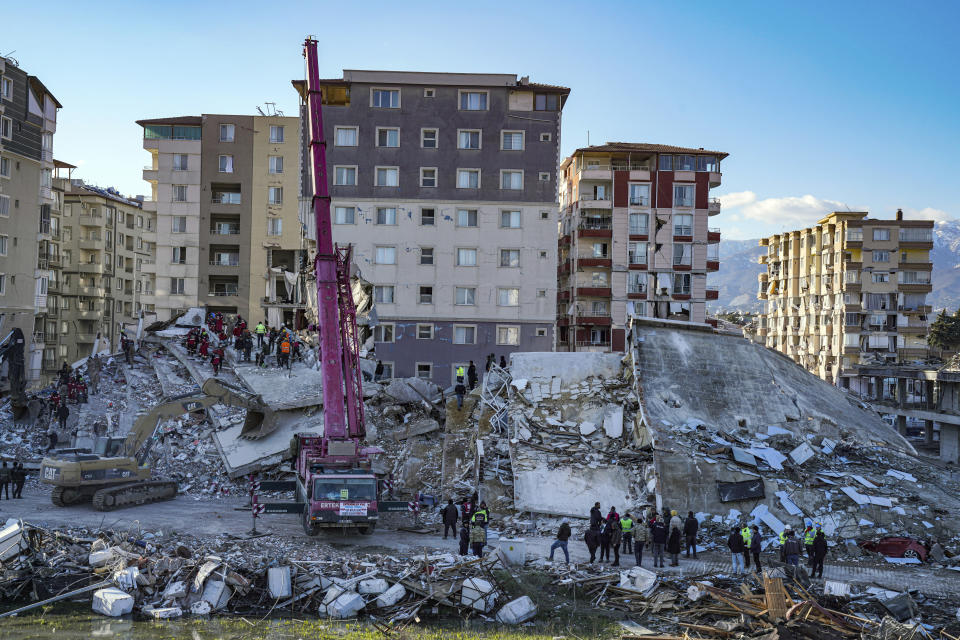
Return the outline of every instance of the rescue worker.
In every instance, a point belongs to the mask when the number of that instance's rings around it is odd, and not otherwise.
[[[6,498],[11,500],[10,493],[10,485],[12,481],[11,471],[6,460],[4,460],[0,469],[0,499],[5,491],[6,493]]]
[[[291,346],[288,337],[285,336],[280,344],[280,367],[285,367],[290,368],[290,358]]]
[[[480,526],[480,523],[476,523],[470,528],[469,538],[473,554],[479,557],[482,556],[482,551],[486,541],[486,532],[483,526]]]
[[[671,531],[674,529],[682,530],[682,522],[676,510],[670,510],[671,517],[668,526],[669,530]]]
[[[474,505],[471,500],[468,498],[463,501],[461,508],[461,521],[465,527],[470,523],[473,512]]]
[[[811,577],[823,577],[824,560],[827,553],[827,542],[821,525],[818,523],[813,542],[811,546],[812,550],[812,554]]]
[[[799,556],[801,552],[801,544],[791,529],[786,531],[786,539],[782,551],[785,563],[792,566],[797,567],[799,563]]]
[[[752,554],[755,568],[758,572],[761,570],[760,556],[761,548],[761,539],[758,525],[753,525],[752,528],[751,542],[748,551]]]
[[[785,562],[784,547],[788,534],[792,529],[791,525],[787,524],[784,529],[778,536],[778,541],[780,549],[780,558],[781,562]]]
[[[641,566],[644,546],[650,542],[650,529],[642,520],[638,520],[637,525],[633,529],[633,546],[636,566]]]
[[[447,504],[442,513],[442,517],[444,526],[444,539],[447,539],[448,530],[455,534],[457,530],[456,525],[458,518],[458,511],[452,499],[449,499]]]
[[[477,381],[477,372],[476,367],[473,361],[471,360],[468,367],[467,372],[467,377],[468,381],[469,389],[472,390],[476,387]]]
[[[66,429],[66,423],[69,416],[70,412],[68,408],[65,403],[59,405],[57,412],[57,416],[61,431]],[[49,447],[52,449],[56,442],[56,438],[53,438],[53,446]]]
[[[500,367],[505,369],[507,367],[507,363],[505,358],[506,357],[502,355],[500,356],[499,365]]]
[[[211,363],[213,370],[215,376],[219,374],[220,370],[221,360],[218,354],[214,353],[211,359]]]
[[[650,529],[653,551],[654,567],[664,568],[664,548],[668,539],[668,532],[667,527],[662,518],[658,515]]]
[[[15,462],[14,465],[11,476],[14,484],[14,498],[22,499],[22,492],[27,476],[22,462]]]
[[[384,368],[382,361],[378,360],[375,369],[374,376],[374,380],[377,381],[381,380],[383,376]]]
[[[752,531],[748,525],[744,525],[740,532],[743,539],[744,547],[744,566],[746,570],[750,570],[750,556],[749,551],[751,547],[752,535]]]
[[[684,522],[684,531],[686,555],[689,558],[692,552],[693,558],[697,558],[697,550],[696,539],[699,526],[699,522],[690,510],[687,517]]]
[[[622,536],[623,554],[633,553],[632,535],[633,527],[633,521],[628,511],[620,520]]]
[[[805,528],[803,535],[803,541],[808,560],[807,567],[812,569],[814,556],[813,551],[813,545],[815,537],[815,532],[812,523],[808,523]]]
[[[462,521],[459,536],[459,552],[462,557],[468,555],[469,551],[470,533],[466,521]]]
[[[456,370],[456,381],[460,384],[464,383],[465,375],[465,370],[463,366],[459,365]]]
[[[486,531],[490,518],[486,503],[483,500],[478,508],[471,517],[471,522],[472,528],[481,527]]]
[[[265,335],[267,331],[265,324],[261,320],[258,324],[255,329],[255,333],[257,334],[258,344],[258,348],[262,348]]]

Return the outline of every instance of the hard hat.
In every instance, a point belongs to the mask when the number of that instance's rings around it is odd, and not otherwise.
[[[785,524],[785,531],[791,531],[792,529],[791,525],[787,524],[786,526]]]
[[[822,523],[818,522],[814,525],[818,528],[822,528]]]

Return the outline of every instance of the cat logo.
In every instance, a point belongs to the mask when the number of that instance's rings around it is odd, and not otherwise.
[[[187,412],[192,412],[197,411],[203,408],[201,403],[197,401],[187,402],[183,403],[184,410]]]

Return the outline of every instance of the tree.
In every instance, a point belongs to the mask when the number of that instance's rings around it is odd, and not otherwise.
[[[928,345],[934,348],[942,350],[957,350],[960,346],[960,307],[952,315],[948,315],[945,309],[941,311],[937,318],[929,327],[927,338]]]

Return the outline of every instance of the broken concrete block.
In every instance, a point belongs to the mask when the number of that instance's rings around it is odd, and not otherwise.
[[[931,547],[929,554],[935,561],[943,563],[946,559],[943,547],[938,543],[934,543]]]
[[[202,600],[208,602],[213,610],[219,610],[226,606],[227,603],[232,595],[232,590],[227,586],[225,582],[218,580],[208,580],[204,588],[202,596]]]
[[[156,619],[167,619],[178,618],[182,616],[184,611],[179,607],[166,607],[162,608],[153,608],[144,612]]]
[[[392,586],[379,596],[378,597],[375,602],[376,606],[381,608],[395,605],[406,595],[406,591],[403,585],[399,583]]]
[[[608,404],[604,407],[603,416],[603,426],[605,434],[611,438],[618,438],[622,436],[623,432],[623,406],[612,404]]]
[[[162,596],[164,600],[172,600],[187,596],[187,587],[185,581],[176,581],[168,584],[163,592]]]
[[[826,580],[824,586],[824,594],[827,595],[843,596],[844,597],[850,595],[850,584],[838,581]]]
[[[814,456],[814,452],[812,448],[808,443],[804,442],[789,453],[790,458],[795,462],[793,463],[800,465],[802,464]]]
[[[345,591],[329,604],[326,607],[326,612],[329,617],[339,619],[345,619],[353,617],[365,606],[364,600],[358,593]]]
[[[282,567],[273,567],[268,569],[268,589],[271,597],[275,599],[291,597],[291,577],[289,565]]]
[[[499,542],[498,546],[504,557],[506,564],[518,566],[523,566],[526,561],[526,538],[501,538]]]
[[[373,578],[360,581],[357,587],[358,593],[366,595],[378,595],[386,592],[389,587],[389,585],[386,580],[379,578]]]
[[[494,586],[488,581],[480,578],[469,578],[464,581],[461,591],[461,605],[470,607],[476,610],[486,613],[490,611],[494,607],[496,599],[496,594]]]
[[[131,612],[134,604],[134,598],[123,591],[116,588],[111,587],[98,590],[94,592],[92,604],[93,611],[112,617],[117,617]]]
[[[191,614],[196,615],[206,615],[211,613],[212,609],[210,604],[204,600],[199,600],[201,601],[196,602],[191,605],[190,610]]]
[[[111,562],[115,556],[113,548],[108,548],[108,549],[91,552],[88,559],[88,563],[91,567],[96,568],[102,567]]]
[[[585,422],[580,424],[579,429],[581,435],[589,435],[595,432],[597,428],[593,423],[589,422]]]
[[[635,567],[627,571],[620,572],[620,582],[618,587],[632,590],[644,593],[651,591],[656,586],[658,578],[657,574],[641,567]]]
[[[501,623],[506,624],[520,624],[529,620],[536,616],[537,612],[537,608],[535,604],[528,596],[523,596],[504,605],[496,614],[496,620]]]

